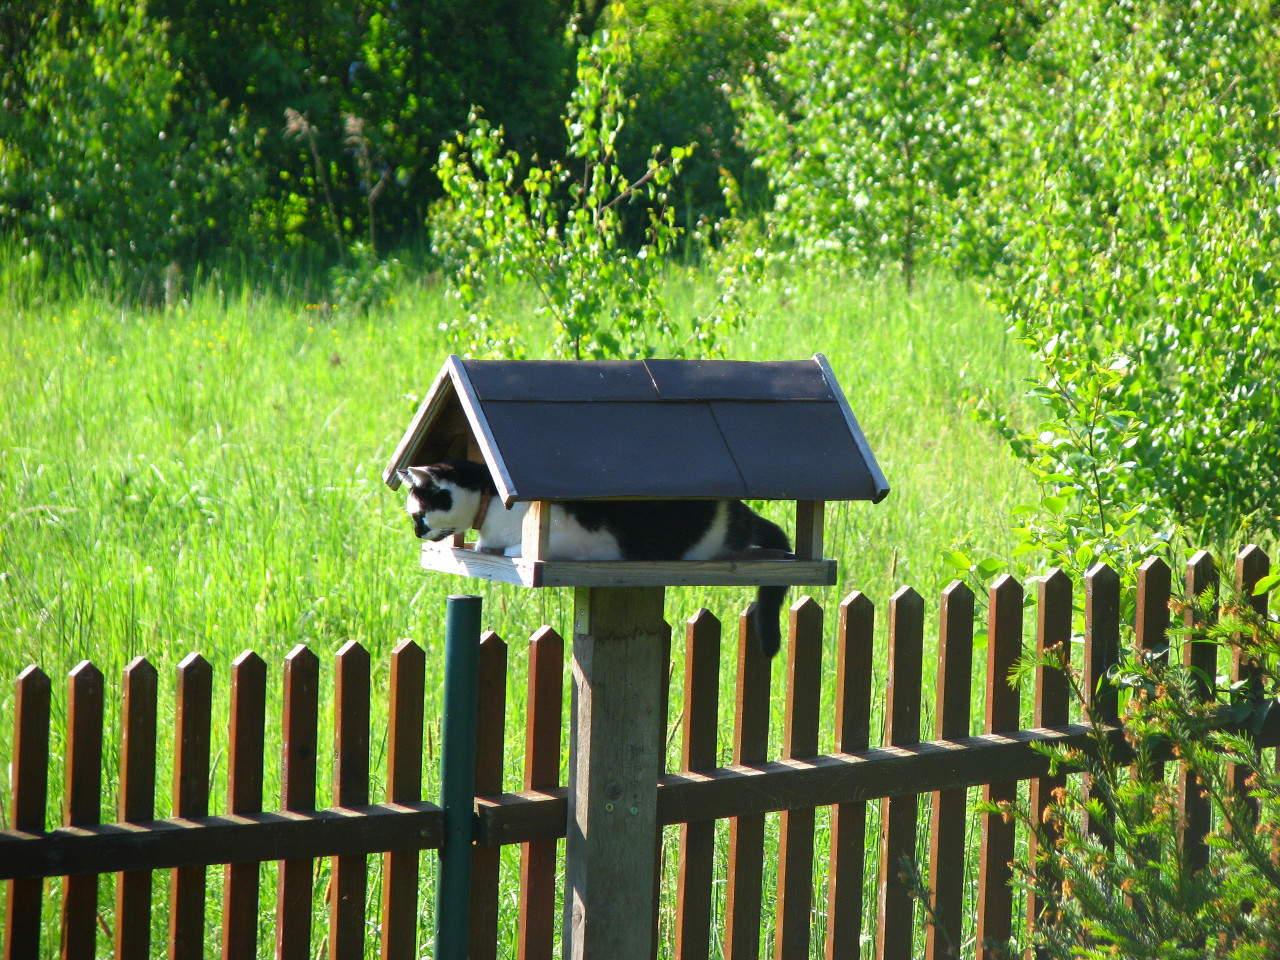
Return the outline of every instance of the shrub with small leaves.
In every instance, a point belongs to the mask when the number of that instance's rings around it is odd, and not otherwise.
[[[1041,382],[1048,391],[1087,368],[1113,371],[1094,430],[1113,433],[1111,419],[1129,421],[1125,446],[1107,461],[1113,495],[1129,503],[1151,505],[1190,529],[1195,542],[1224,543],[1242,520],[1274,535],[1280,527],[1280,348],[1280,301],[1276,279],[1280,253],[1280,118],[1276,113],[1280,29],[1264,9],[1228,0],[1176,4],[1074,0],[1056,7],[1025,62],[1008,71],[997,106],[988,116],[1003,159],[982,192],[969,197],[973,229],[994,235],[1001,253],[988,291],[1039,360]],[[1075,481],[1098,466],[1079,457],[1059,417],[1050,444],[1063,451],[1058,470]]]
[[[598,41],[580,48],[576,86],[564,116],[569,143],[565,161],[527,163],[504,143],[502,131],[473,113],[469,129],[442,152],[437,169],[447,197],[432,210],[433,244],[465,315],[451,325],[457,349],[470,355],[524,356],[529,344],[521,322],[501,319],[494,306],[494,289],[523,283],[537,296],[532,312],[550,322],[552,352],[571,359],[709,355],[718,352],[718,332],[737,318],[719,310],[681,322],[669,312],[660,293],[666,258],[679,236],[666,193],[688,149],[655,147],[645,170],[633,180],[621,170],[616,149],[628,106],[617,81],[629,49],[621,38],[605,30]],[[622,206],[641,200],[651,211],[644,241],[634,250],[623,243]]]
[[[767,217],[783,256],[851,263],[868,270],[897,265],[909,290],[919,265],[946,245],[952,233],[953,201],[968,186],[981,182],[987,153],[978,118],[985,108],[992,61],[1003,59],[1022,17],[1021,6],[948,0],[844,2],[824,5],[782,31],[790,43],[772,59],[766,76],[748,76],[740,102],[746,143],[767,175],[775,200]]]
[[[250,211],[261,184],[252,162],[255,145],[240,116],[205,91],[179,112],[174,110],[184,68],[170,56],[167,24],[148,17],[144,6],[97,0],[83,13],[56,13],[42,20],[27,56],[24,110],[0,112],[0,230],[14,229],[29,242],[45,247],[53,259],[93,258],[118,264],[134,288],[157,297],[164,271],[171,262],[196,260],[247,234]]]
[[[1122,700],[1122,739],[1111,735],[1101,722],[1092,722],[1088,747],[1046,749],[1054,772],[1080,771],[1088,774],[1086,790],[1079,778],[1069,778],[1043,813],[1018,804],[1003,811],[1015,814],[1038,839],[1036,859],[1015,862],[1018,880],[1043,905],[1032,938],[1039,955],[1051,958],[1262,958],[1280,953],[1280,867],[1273,856],[1280,833],[1280,777],[1255,744],[1280,691],[1280,634],[1265,613],[1265,591],[1280,579],[1272,576],[1258,583],[1252,596],[1231,596],[1219,614],[1213,591],[1177,603],[1174,613],[1191,610],[1193,626],[1170,630],[1173,646],[1140,653],[1118,665],[1104,682],[1117,686]],[[1168,761],[1174,758],[1186,767],[1190,789],[1202,791],[1213,811],[1213,824],[1204,854],[1191,854],[1179,800],[1179,780]],[[1182,664],[1182,648],[1191,643],[1223,646],[1238,654],[1245,666],[1240,680],[1229,684]],[[1092,698],[1061,648],[1055,648],[1040,658],[1026,657],[1019,672],[1026,681],[1037,666],[1064,670],[1082,710]]]

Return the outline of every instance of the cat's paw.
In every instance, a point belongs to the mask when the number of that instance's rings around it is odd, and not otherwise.
[[[506,548],[503,552],[504,556],[513,558],[517,558],[521,556],[521,544],[516,544]]]

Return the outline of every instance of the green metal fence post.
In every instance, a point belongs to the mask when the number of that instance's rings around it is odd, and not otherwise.
[[[444,834],[436,896],[435,960],[467,960],[469,900],[473,831],[474,779],[478,699],[478,656],[480,632],[481,597],[455,594],[447,599],[445,636],[444,697],[441,730],[441,803],[444,819]]]

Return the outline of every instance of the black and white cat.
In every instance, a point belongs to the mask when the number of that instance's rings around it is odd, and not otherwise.
[[[755,547],[790,552],[788,537],[778,525],[758,515],[739,500],[566,501],[552,503],[547,559],[672,561],[722,559]],[[415,466],[398,472],[400,479],[409,489],[406,504],[417,537],[437,542],[469,529],[478,529],[477,549],[500,550],[507,556],[519,556],[527,503],[517,502],[509,510],[490,503],[498,491],[486,466],[463,459],[426,466]],[[786,595],[785,586],[763,586],[758,589],[756,612],[757,634],[766,657],[776,655],[780,645],[779,615]]]

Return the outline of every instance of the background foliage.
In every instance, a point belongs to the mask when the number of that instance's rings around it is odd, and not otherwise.
[[[232,571],[259,570],[254,597],[234,595],[254,632],[327,641],[376,607],[387,635],[418,615],[317,556],[353,558],[391,535],[342,522],[321,542],[290,526],[287,551],[272,538],[298,486],[308,513],[363,514],[373,469],[346,447],[294,474],[318,441],[289,418],[333,428],[347,400],[302,401],[295,374],[389,409],[414,390],[424,354],[449,350],[500,356],[800,356],[817,348],[855,363],[899,512],[833,520],[832,543],[889,585],[908,577],[1033,575],[1054,564],[1077,576],[1100,559],[1115,565],[1131,592],[1137,563],[1194,544],[1228,555],[1239,542],[1280,536],[1280,248],[1280,23],[1262,0],[844,0],[827,6],[792,0],[631,0],[486,0],[197,1],[15,0],[0,7],[0,281],[15,319],[0,331],[7,431],[0,455],[1,616],[24,652],[84,650],[104,616],[134,642],[217,633],[220,613],[197,598]],[[1126,874],[1101,871],[1103,897],[1062,906],[1092,951],[1109,936],[1106,912]],[[261,551],[248,559],[215,533],[234,515]],[[274,428],[237,404],[267,397]],[[379,365],[379,377],[347,379],[355,362]],[[1099,853],[1078,833],[1080,864]],[[142,434],[113,430],[123,411]],[[955,511],[973,499],[998,514]]]

